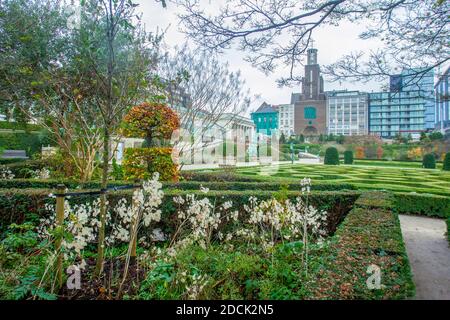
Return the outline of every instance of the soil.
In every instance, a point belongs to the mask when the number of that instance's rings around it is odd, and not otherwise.
[[[81,284],[80,289],[69,289],[64,285],[59,294],[59,299],[66,300],[110,300],[121,299],[125,296],[129,295],[131,296],[136,294],[138,290],[140,281],[144,280],[145,274],[145,270],[139,267],[136,262],[130,262],[127,277],[122,287],[121,296],[118,296],[119,287],[124,273],[125,263],[125,259],[116,258],[112,260],[106,260],[104,266],[104,271],[101,277],[97,278],[93,276],[95,268],[95,259],[91,258],[86,260],[87,265],[81,273]]]

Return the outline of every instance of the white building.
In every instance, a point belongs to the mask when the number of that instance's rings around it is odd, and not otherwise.
[[[363,92],[342,90],[344,91],[334,91],[326,92],[327,106],[327,111],[326,115],[327,121],[327,134],[342,135],[348,136],[351,135],[368,135],[368,94]]]
[[[290,136],[295,134],[294,131],[294,104],[282,104],[277,106],[278,107],[279,119],[278,127],[280,132],[280,134],[284,134],[284,136],[288,138]]]

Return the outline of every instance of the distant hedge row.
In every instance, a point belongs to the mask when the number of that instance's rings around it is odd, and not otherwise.
[[[292,191],[297,191],[301,190],[301,186],[300,182],[296,183],[264,182],[230,182],[208,181],[204,182],[200,181],[182,181],[178,182],[163,182],[163,189],[170,189],[193,190],[199,190],[201,186],[213,190],[248,190],[277,191],[285,187]],[[81,185],[78,181],[73,181],[26,179],[14,179],[12,180],[0,180],[0,189],[11,188],[40,188],[49,189],[56,188],[58,184],[63,184],[70,189],[100,189],[101,182],[88,182]],[[351,184],[345,183],[322,183],[318,182],[311,185],[311,190],[322,191],[356,190],[356,187]],[[131,183],[130,181],[115,181],[110,183],[110,187],[127,185]]]

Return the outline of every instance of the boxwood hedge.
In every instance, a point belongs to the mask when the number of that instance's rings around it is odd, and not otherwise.
[[[314,270],[313,281],[309,285],[312,291],[312,296],[317,299],[404,299],[414,296],[415,290],[410,267],[402,237],[398,215],[390,209],[391,205],[391,198],[389,194],[380,192],[374,193],[368,192],[363,194],[338,228],[331,240],[331,244],[322,254],[324,258],[320,266]],[[372,265],[379,267],[381,272],[381,287],[377,289],[369,289],[367,285],[368,278],[372,273],[368,272],[368,268]]]
[[[448,197],[428,194],[406,193],[395,193],[393,197],[393,207],[396,212],[400,214],[414,214],[445,218],[450,216],[450,198]]]
[[[296,183],[268,182],[234,182],[228,181],[224,182],[214,181],[209,182],[193,181],[182,181],[178,182],[163,182],[163,189],[199,190],[201,185],[212,190],[252,190],[275,191],[279,190],[283,187],[288,187],[289,190],[297,191],[301,189],[300,181]],[[81,184],[77,181],[69,180],[58,180],[18,179],[0,180],[0,189],[5,188],[48,188],[46,189],[56,188],[58,184],[62,183],[67,187],[71,189],[81,188],[84,189],[93,189],[100,188],[100,182],[94,181]],[[353,190],[357,189],[354,185],[346,183],[324,183],[316,182],[311,186],[312,190],[323,191]],[[115,181],[110,183],[110,187],[127,185],[131,183],[130,181]]]
[[[52,214],[44,209],[46,203],[54,203],[55,199],[48,196],[54,190],[48,189],[0,189],[0,226],[5,227],[12,223],[22,223],[26,221],[31,221],[37,223],[40,218]],[[211,191],[206,194],[192,190],[183,190],[173,189],[171,190],[166,190],[163,202],[161,208],[163,215],[160,225],[161,228],[169,232],[173,226],[173,213],[177,211],[177,206],[173,201],[174,196],[190,194],[194,194],[199,197],[208,197],[218,205],[227,201],[232,201],[234,210],[238,210],[244,214],[243,208],[251,196],[261,199],[268,199],[273,197],[274,193],[270,191],[252,190],[229,190]],[[309,202],[321,210],[326,210],[329,214],[328,227],[330,232],[334,232],[337,226],[342,220],[360,194],[359,192],[353,191],[315,191],[310,194]],[[112,207],[119,199],[124,197],[131,201],[132,190],[122,190],[108,193],[108,201]],[[84,196],[78,197],[71,197],[68,202],[75,203],[85,203],[93,200],[96,197]],[[297,197],[303,197],[300,191],[289,191],[284,194],[288,199],[293,199]]]

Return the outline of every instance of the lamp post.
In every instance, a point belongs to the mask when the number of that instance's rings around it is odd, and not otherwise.
[[[294,153],[293,144],[291,141],[290,146],[291,160],[291,164],[295,163],[294,162]]]

